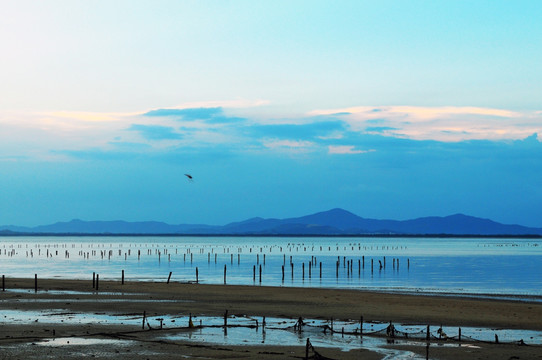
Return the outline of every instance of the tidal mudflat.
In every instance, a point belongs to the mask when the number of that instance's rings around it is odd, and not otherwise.
[[[428,350],[431,357],[438,352],[440,358],[493,358],[497,353],[534,358],[540,353],[542,340],[542,304],[538,303],[453,297],[408,295],[340,289],[192,284],[159,282],[103,281],[98,292],[92,289],[92,280],[41,279],[38,291],[33,291],[34,279],[10,279],[11,286],[30,291],[6,291],[1,294],[2,322],[0,341],[6,352],[29,358],[42,358],[43,354],[68,358],[84,352],[100,358],[158,356],[168,358],[183,354],[188,358],[202,356],[209,358],[295,358],[304,356],[308,337],[318,353],[333,359],[363,358],[424,358]],[[396,333],[391,337],[387,330],[391,320]],[[462,340],[456,337],[461,326]],[[426,337],[428,324],[430,328],[429,341]],[[297,327],[300,317],[303,323],[301,328]],[[443,339],[439,329],[446,333]]]

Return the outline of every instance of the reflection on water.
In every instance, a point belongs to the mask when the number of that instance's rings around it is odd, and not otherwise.
[[[361,344],[381,344],[386,341],[388,323],[374,322],[363,322],[363,337],[359,336],[360,320],[336,320],[304,319],[301,331],[296,327],[297,319],[238,316],[228,316],[227,321],[228,329],[224,331],[224,318],[213,316],[193,316],[181,314],[146,317],[148,323],[147,328],[161,331],[152,333],[155,337],[173,340],[188,340],[200,342],[255,345],[259,344],[296,345],[304,345],[308,336],[314,345],[338,347],[346,351],[357,347]],[[44,324],[59,324],[124,325],[132,329],[141,329],[142,314],[85,313],[68,311],[64,309],[51,309],[44,311],[2,310],[0,325],[27,324],[39,323]],[[493,342],[496,334],[501,343],[516,343],[521,339],[527,344],[542,344],[542,331],[509,329],[495,329],[472,327],[461,327],[461,340],[466,341],[475,341]],[[394,324],[397,338],[422,340],[426,339],[427,329],[426,325],[416,325]],[[432,340],[449,338],[456,340],[460,328],[445,326],[432,326],[429,331]],[[190,318],[195,327],[189,328]]]
[[[57,338],[49,339],[36,343],[37,345],[46,346],[61,346],[74,345],[72,346],[81,345],[116,345],[129,346],[133,344],[133,341],[120,340],[108,339],[92,338],[72,337],[67,338]]]
[[[542,295],[542,279],[538,274],[542,273],[542,239],[459,239],[437,238],[349,238],[213,237],[1,237],[0,242],[0,257],[3,274],[8,277],[32,277],[35,273],[41,278],[69,278],[92,279],[92,273],[99,273],[102,280],[120,279],[124,269],[126,281],[166,281],[171,271],[171,281],[196,282],[196,267],[200,283],[223,284],[225,268],[227,284],[341,288],[415,292],[444,292],[476,294]]]
[[[347,351],[355,349],[365,349],[381,353],[385,359],[415,359],[424,358],[406,350],[390,348],[386,345],[408,345],[425,346],[426,326],[394,324],[397,338],[391,339],[385,336],[388,324],[373,322],[363,323],[363,336],[359,336],[359,321],[336,321],[305,319],[301,330],[295,326],[297,321],[292,319],[233,316],[228,317],[228,329],[224,329],[224,317],[191,316],[195,328],[188,328],[190,316],[179,315],[177,316],[157,316],[148,318],[149,325],[153,330],[144,332],[145,341],[193,342],[203,344],[249,345],[305,346],[307,337],[317,350],[332,347]],[[61,309],[45,311],[5,311],[0,324],[28,324],[38,322],[44,324],[105,324],[126,325],[128,330],[140,329],[142,316],[137,314],[125,315],[80,313],[67,312]],[[475,347],[478,341],[493,342],[496,334],[502,343],[517,343],[521,338],[527,344],[542,344],[542,332],[534,331],[462,327],[462,343],[451,340],[439,343],[439,346],[450,346]],[[56,346],[110,344],[125,345],[136,340],[132,331],[131,340],[127,341],[78,336],[48,339],[36,344],[46,346]],[[444,332],[450,339],[457,335],[458,328],[446,327],[432,327],[429,335],[433,341],[441,337]],[[335,332],[328,331],[334,325]],[[116,335],[122,337],[121,332]],[[325,333],[324,326],[328,329]]]

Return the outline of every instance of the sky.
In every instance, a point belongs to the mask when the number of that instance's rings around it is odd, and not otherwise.
[[[220,225],[253,217],[280,218],[300,216],[339,207],[366,218],[399,220],[461,213],[506,223],[542,227],[542,1],[438,1],[347,1],[240,1],[231,0],[157,1],[1,0],[0,13],[0,225],[34,226],[75,219],[91,220],[162,221],[172,224],[199,223]]]

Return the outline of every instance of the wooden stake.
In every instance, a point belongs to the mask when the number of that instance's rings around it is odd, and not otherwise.
[[[319,265],[319,270],[320,280],[322,277],[322,262],[320,262]]]
[[[145,328],[146,312],[145,310],[143,314],[142,326],[142,330],[146,329]]]

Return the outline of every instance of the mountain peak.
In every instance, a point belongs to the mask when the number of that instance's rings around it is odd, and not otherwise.
[[[349,211],[345,210],[341,208],[334,208],[329,210],[315,213],[307,216],[321,216],[340,217],[351,217],[360,218],[359,216]]]
[[[351,212],[341,208],[335,208],[328,210],[323,212],[323,213],[336,214],[341,215],[345,214],[347,215],[351,215],[358,216]]]

